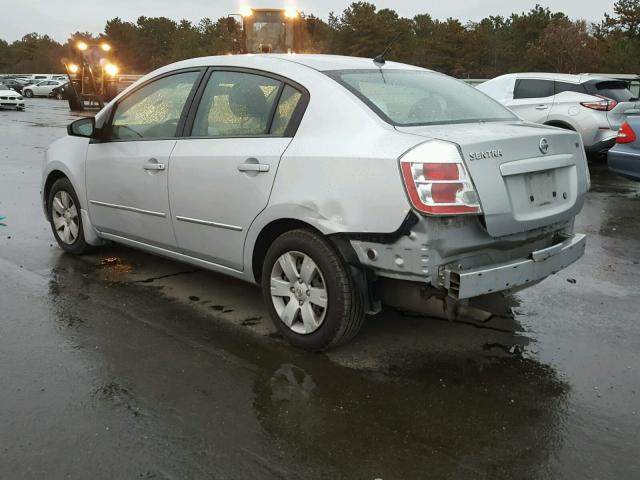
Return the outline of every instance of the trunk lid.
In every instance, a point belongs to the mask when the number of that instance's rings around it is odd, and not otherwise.
[[[581,210],[588,185],[588,171],[583,146],[577,133],[566,130],[521,122],[490,122],[484,123],[438,125],[411,127],[397,127],[398,131],[431,139],[438,139],[452,142],[458,145],[479,196],[487,231],[491,236],[498,237],[523,232],[571,219]],[[545,138],[548,148],[546,154],[542,152],[541,144]]]

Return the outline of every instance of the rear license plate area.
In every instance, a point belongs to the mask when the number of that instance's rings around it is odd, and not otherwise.
[[[541,207],[555,203],[562,197],[563,193],[558,191],[556,179],[556,170],[549,170],[547,171],[525,174],[525,181],[527,197],[527,201],[531,207]]]

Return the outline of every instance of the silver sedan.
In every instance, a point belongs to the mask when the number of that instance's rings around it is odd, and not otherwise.
[[[366,315],[379,312],[382,304],[420,312],[437,300],[452,315],[463,300],[487,293],[528,287],[577,260],[584,252],[585,236],[573,233],[573,221],[583,204],[589,181],[584,152],[578,133],[525,123],[486,95],[447,76],[409,65],[358,58],[316,55],[252,55],[197,58],[169,65],[147,75],[118,96],[95,117],[78,120],[69,126],[67,135],[48,149],[42,182],[42,203],[56,239],[64,251],[80,255],[110,240],[260,284],[275,326],[293,345],[316,352],[346,342],[358,332]]]

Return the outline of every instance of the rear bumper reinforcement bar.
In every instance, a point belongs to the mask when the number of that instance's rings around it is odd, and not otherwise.
[[[571,264],[580,258],[584,253],[587,237],[583,234],[575,234],[550,247],[532,252],[528,258],[465,270],[458,270],[448,267],[444,271],[444,285],[450,296],[456,299],[463,299],[524,286],[539,281]]]

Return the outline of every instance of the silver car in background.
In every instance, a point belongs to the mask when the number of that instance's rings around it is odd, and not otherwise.
[[[615,144],[617,132],[629,113],[636,112],[640,104],[625,81],[590,75],[576,75],[552,73],[518,73],[499,76],[480,84],[477,88],[503,104],[523,119],[532,122],[573,130],[581,134],[586,151],[594,153],[607,150]]]
[[[47,152],[42,181],[42,203],[56,239],[64,251],[80,255],[108,239],[262,285],[265,302],[276,327],[293,345],[316,352],[346,342],[358,332],[365,315],[379,312],[382,304],[418,311],[435,298],[451,311],[467,298],[530,286],[576,261],[584,252],[585,236],[573,233],[574,218],[582,207],[588,187],[588,171],[583,147],[578,133],[526,123],[486,95],[450,77],[409,65],[358,58],[316,55],[249,55],[197,58],[170,65],[149,74],[118,96],[93,119],[85,118],[70,124],[67,136],[53,143]]]

